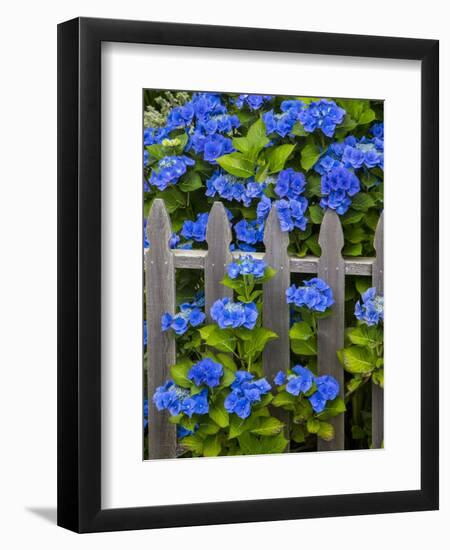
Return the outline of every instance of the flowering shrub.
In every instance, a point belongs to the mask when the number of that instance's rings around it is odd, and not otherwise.
[[[321,256],[318,237],[325,209],[334,210],[340,217],[344,234],[343,256],[374,256],[373,238],[383,204],[384,148],[383,104],[379,101],[297,97],[245,94],[144,91],[144,217],[155,198],[163,198],[173,229],[168,245],[173,249],[206,248],[207,219],[214,201],[222,201],[232,228],[231,250],[241,252],[228,267],[222,284],[233,290],[233,297],[216,301],[209,312],[204,312],[204,301],[191,298],[204,287],[203,275],[191,270],[176,270],[177,311],[163,314],[160,328],[177,341],[177,363],[172,369],[172,377],[155,397],[154,406],[169,411],[171,421],[177,424],[178,440],[187,457],[284,451],[290,438],[290,450],[309,450],[316,436],[325,439],[334,437],[327,418],[344,411],[336,381],[328,376],[317,377],[317,322],[330,314],[335,300],[327,282],[315,277],[300,283],[295,275],[285,297],[291,308],[290,344],[293,369],[273,381],[263,379],[261,356],[267,343],[278,336],[261,325],[262,285],[276,274],[257,254],[264,251],[263,238],[267,219],[273,206],[282,231],[289,236],[288,254]],[[383,385],[383,322],[382,300],[357,277],[346,277],[346,347],[338,353],[345,375],[352,438],[357,441],[370,440],[370,400],[368,380]],[[291,434],[273,414],[273,407],[285,407],[293,421]],[[144,247],[151,246],[146,237],[144,221]]]

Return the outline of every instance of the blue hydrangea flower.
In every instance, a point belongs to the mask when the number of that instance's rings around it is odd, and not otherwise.
[[[177,437],[179,440],[183,439],[183,438],[193,434],[198,430],[199,426],[198,424],[195,425],[193,430],[189,430],[189,429],[183,427],[182,425],[178,424],[177,427]]]
[[[252,110],[257,110],[261,108],[264,103],[272,100],[273,96],[268,95],[248,94],[241,94],[235,99],[235,104],[240,110],[245,104]]]
[[[305,230],[309,219],[304,214],[308,206],[308,200],[304,197],[299,197],[296,199],[287,200],[283,199],[275,202],[276,207],[281,229],[283,231],[292,231],[295,227],[303,231]]]
[[[304,109],[299,112],[298,118],[307,132],[313,132],[317,129],[321,130],[326,137],[333,137],[337,125],[341,124],[343,122],[346,112],[333,101],[322,99],[321,100],[312,102]]]
[[[293,127],[297,120],[297,116],[288,111],[276,115],[272,109],[262,115],[266,130],[266,134],[268,135],[276,133],[281,137],[285,137],[291,133]]]
[[[209,413],[208,391],[206,388],[196,395],[185,397],[181,404],[180,411],[190,417],[194,414],[198,414],[201,415]]]
[[[258,316],[258,311],[256,305],[253,303],[233,302],[228,298],[224,298],[216,301],[212,306],[210,312],[212,318],[222,329],[244,327],[248,329],[253,329],[256,323]]]
[[[291,370],[296,374],[287,376],[286,391],[291,394],[297,396],[301,393],[306,393],[311,389],[314,379],[313,373],[307,368],[300,365],[296,365]]]
[[[148,337],[147,326],[147,322],[148,321],[144,320],[143,325],[143,344],[145,349],[147,346]]]
[[[162,191],[168,187],[169,185],[177,183],[180,177],[185,174],[187,170],[187,166],[191,166],[195,164],[194,160],[184,155],[182,156],[169,156],[165,157],[158,162],[157,167],[153,170],[149,180],[150,184],[158,188],[158,190]]]
[[[354,146],[346,145],[343,152],[342,161],[345,167],[348,168],[358,169],[362,167],[371,168],[378,166],[383,167],[384,160],[383,151],[378,150],[376,144],[363,138],[361,141]]]
[[[317,387],[317,392],[319,392],[324,399],[329,400],[334,400],[339,394],[339,384],[335,378],[329,375],[324,375],[315,378],[315,382]]]
[[[225,399],[224,404],[225,408],[229,413],[233,413],[243,419],[248,418],[251,413],[252,405],[260,401],[262,396],[268,393],[272,388],[265,378],[254,380],[254,376],[250,373],[246,371],[237,371],[235,375],[236,377],[231,386],[231,391]]]
[[[318,392],[316,392],[308,398],[309,401],[313,409],[316,413],[321,413],[325,408],[327,400]]]
[[[377,296],[375,287],[373,287],[367,290],[362,296],[362,304],[359,300],[355,306],[355,315],[358,320],[370,326],[376,326],[379,322],[384,320],[384,298],[381,296]]]
[[[172,416],[176,416],[182,412],[183,404],[184,400],[188,398],[189,394],[189,391],[176,385],[172,380],[168,380],[164,385],[157,388],[153,396],[153,401],[158,411],[161,411],[167,409]]]
[[[211,162],[217,158],[234,151],[232,144],[231,139],[223,136],[220,134],[214,134],[206,137],[204,141],[203,151],[204,155],[204,159]]]
[[[180,305],[180,310],[177,314],[173,315],[167,312],[162,315],[161,320],[161,330],[164,331],[171,329],[178,335],[183,335],[188,330],[189,326],[196,327],[200,325],[204,322],[206,317],[203,311],[197,306],[196,302],[186,303]]]
[[[234,225],[234,229],[237,239],[242,242],[251,245],[262,242],[263,238],[263,234],[264,226],[256,221],[248,221],[243,219]]]
[[[270,212],[272,204],[271,200],[265,195],[262,195],[261,199],[258,204],[256,209],[257,219],[259,223],[263,223],[264,221],[268,216]]]
[[[265,271],[267,264],[263,260],[259,260],[254,258],[250,255],[240,256],[239,260],[230,263],[228,267],[228,274],[231,279],[235,279],[240,275],[252,275],[256,278],[264,277]]]
[[[384,139],[384,124],[385,123],[381,122],[379,123],[375,123],[371,128],[371,132],[374,137],[380,139]]]
[[[262,194],[265,188],[264,184],[260,184],[251,180],[249,181],[237,178],[231,175],[217,170],[207,181],[206,184],[207,190],[205,194],[210,197],[214,197],[217,195],[229,201],[235,201],[243,203],[247,207],[249,206],[254,198],[259,198]]]
[[[148,146],[156,144],[160,144],[163,140],[169,138],[170,128],[166,127],[161,128],[144,128],[144,146]]]
[[[181,231],[181,235],[186,239],[192,239],[197,242],[201,242],[205,241],[206,237],[206,232],[208,220],[208,213],[202,213],[197,215],[196,221],[187,220],[183,222],[183,226]]]
[[[298,307],[305,307],[313,311],[323,312],[325,311],[334,304],[333,292],[326,282],[319,278],[313,278],[304,282],[304,286],[298,287],[294,285],[290,286],[286,291],[286,297],[287,303],[292,304]]]
[[[283,371],[279,371],[274,378],[274,383],[278,386],[284,385],[286,383],[286,379],[287,379],[286,375]]]
[[[223,374],[223,366],[209,358],[205,358],[191,367],[188,373],[188,379],[193,381],[196,386],[206,385],[211,388],[217,387]]]
[[[353,172],[339,165],[323,175],[321,181],[321,191],[324,196],[320,202],[321,208],[330,208],[334,210],[339,214],[344,214],[348,209],[351,204],[351,197],[360,191],[360,184],[359,180]]]
[[[279,172],[275,188],[277,195],[282,198],[287,197],[291,199],[297,199],[304,192],[306,185],[306,181],[305,176],[301,173],[296,171],[292,168],[288,168]]]

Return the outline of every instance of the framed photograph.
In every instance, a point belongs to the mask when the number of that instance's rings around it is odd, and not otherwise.
[[[438,509],[438,41],[246,28],[78,18],[58,26],[58,525],[79,532],[88,532],[427,510]]]

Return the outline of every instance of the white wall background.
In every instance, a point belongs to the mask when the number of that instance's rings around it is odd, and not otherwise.
[[[447,318],[450,296],[445,279],[450,267],[450,219],[445,209],[450,200],[447,154],[449,150],[450,44],[446,3],[438,0],[398,2],[383,0],[369,4],[356,0],[309,2],[281,0],[229,0],[225,2],[173,0],[156,2],[83,0],[55,3],[26,1],[5,4],[2,10],[0,112],[0,241],[1,245],[0,294],[0,426],[0,544],[7,549],[24,548],[34,543],[47,548],[97,548],[99,544],[112,549],[126,547],[221,549],[251,545],[260,548],[311,546],[338,549],[359,545],[367,550],[393,547],[399,543],[412,550],[425,546],[431,541],[448,540],[448,522],[450,518],[450,402],[447,398],[447,389],[450,385],[448,336],[450,328]],[[56,485],[56,24],[79,15],[88,16],[297,29],[304,30],[432,38],[441,40],[441,271],[442,275],[441,302],[441,511],[435,512],[325,519],[78,536],[55,527]]]

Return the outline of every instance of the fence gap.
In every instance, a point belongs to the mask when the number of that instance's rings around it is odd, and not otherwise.
[[[324,279],[332,289],[335,302],[332,308],[331,316],[318,322],[318,375],[328,374],[336,378],[340,386],[340,397],[344,398],[344,373],[337,357],[336,351],[344,347],[345,281],[345,263],[341,253],[344,243],[343,231],[338,215],[332,210],[328,209],[324,216],[320,230],[319,241],[322,253],[318,263],[318,277]],[[330,420],[335,430],[335,438],[329,442],[318,439],[318,451],[343,450],[345,441],[344,422],[344,414]]]
[[[173,256],[169,246],[169,241],[172,231],[169,217],[162,199],[155,199],[149,214],[147,226],[147,234],[150,245],[145,262],[145,273],[148,341],[147,345],[148,355],[147,371],[148,377],[148,399],[149,407],[148,440],[149,459],[166,458],[172,458],[176,456],[176,426],[169,422],[169,415],[167,411],[161,412],[157,411],[152,400],[156,387],[163,385],[170,375],[170,366],[176,362],[176,353],[175,340],[169,331],[161,332],[161,316],[166,312],[175,314],[175,274]]]
[[[232,256],[230,252],[230,244],[232,238],[230,224],[224,206],[221,202],[216,201],[211,209],[208,220],[206,235],[206,239],[208,246],[208,251],[205,260],[204,274],[205,282],[205,312],[209,321],[211,321],[210,314],[210,308],[216,300],[226,297],[232,298],[233,294],[233,290],[220,284],[227,271],[226,267],[232,260]]]
[[[268,343],[263,353],[263,370],[270,383],[273,383],[273,378],[279,370],[286,372],[290,365],[289,314],[289,306],[286,302],[286,297],[285,293],[290,284],[290,268],[287,250],[289,242],[289,233],[281,231],[275,205],[271,210],[265,225],[264,237],[265,253],[264,259],[266,263],[277,270],[275,277],[264,284],[263,293],[263,326],[277,333],[278,338]],[[288,436],[289,426],[289,412],[273,407],[272,414],[286,424],[285,435]]]
[[[384,434],[384,390],[377,385],[372,383],[372,448],[381,448],[383,444]],[[384,266],[384,212],[382,212],[377,225],[374,241],[374,246],[376,253],[376,258],[373,265],[372,272],[372,285],[376,288],[377,294],[384,295],[384,276],[383,272]]]

